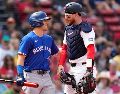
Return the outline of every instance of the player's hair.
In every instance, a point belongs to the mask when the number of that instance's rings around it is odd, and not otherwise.
[[[78,13],[79,16],[81,16],[81,13]]]

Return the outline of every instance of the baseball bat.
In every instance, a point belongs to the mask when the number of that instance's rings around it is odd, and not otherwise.
[[[33,87],[34,88],[38,88],[39,85],[36,83],[28,82],[24,82],[24,86]],[[5,83],[12,83],[16,84],[16,81],[12,80],[0,79],[0,82]]]

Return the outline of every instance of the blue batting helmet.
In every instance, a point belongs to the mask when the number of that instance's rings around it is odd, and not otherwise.
[[[32,28],[33,27],[40,27],[44,25],[43,22],[45,20],[49,20],[51,18],[49,17],[48,17],[46,13],[42,11],[38,11],[40,12],[35,12],[32,14],[30,16],[28,21]]]

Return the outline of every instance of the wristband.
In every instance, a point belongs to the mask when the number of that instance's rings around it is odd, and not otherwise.
[[[93,62],[92,64],[93,60],[91,59],[87,59],[86,62],[86,67],[88,68],[92,68],[93,66]]]
[[[18,65],[17,68],[18,75],[23,75],[23,69],[24,69],[22,65]]]

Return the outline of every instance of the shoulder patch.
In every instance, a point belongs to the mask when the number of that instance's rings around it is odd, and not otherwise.
[[[81,25],[81,30],[86,33],[88,33],[92,31],[92,25],[91,24],[86,22],[82,22]]]

